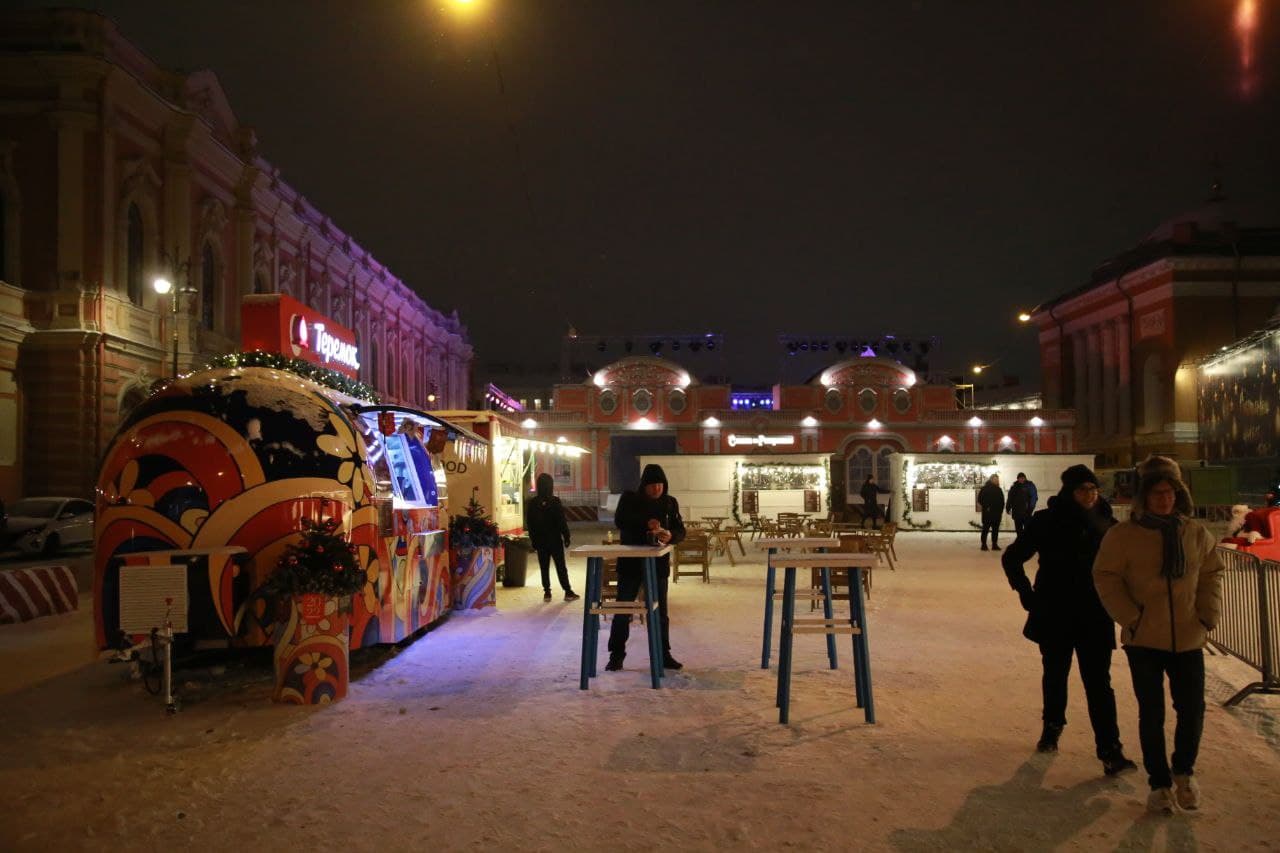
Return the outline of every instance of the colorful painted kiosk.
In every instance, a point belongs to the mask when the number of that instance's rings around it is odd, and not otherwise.
[[[448,612],[450,597],[446,535],[440,520],[447,496],[441,453],[450,441],[480,444],[436,417],[413,409],[367,404],[284,370],[261,367],[230,367],[200,371],[170,383],[138,407],[124,423],[105,454],[98,483],[94,588],[96,641],[105,649],[120,639],[120,571],[122,565],[187,566],[188,636],[194,641],[246,646],[271,645],[286,611],[261,590],[287,544],[297,540],[302,519],[336,518],[356,549],[368,579],[363,592],[352,597],[351,648],[403,640]]]

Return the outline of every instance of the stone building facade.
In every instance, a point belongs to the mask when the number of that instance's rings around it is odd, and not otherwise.
[[[1280,228],[1247,226],[1250,216],[1216,193],[1203,207],[1165,222],[1133,248],[1102,263],[1085,285],[1040,305],[1029,313],[1038,330],[1045,406],[1077,410],[1078,450],[1097,454],[1099,468],[1124,468],[1154,452],[1189,460],[1201,458],[1195,362],[1264,326],[1280,307]]]
[[[154,381],[172,374],[175,329],[178,371],[186,372],[209,355],[238,350],[241,297],[256,293],[285,293],[355,331],[362,356],[361,377],[387,399],[415,406],[465,407],[473,353],[460,318],[438,312],[283,179],[278,168],[259,155],[254,131],[237,120],[213,72],[181,73],[157,66],[100,14],[68,10],[38,10],[0,15],[0,332],[0,498],[36,493],[87,495],[92,488],[98,457],[126,410],[143,399]],[[168,296],[156,293],[151,282],[162,274],[177,285]]]

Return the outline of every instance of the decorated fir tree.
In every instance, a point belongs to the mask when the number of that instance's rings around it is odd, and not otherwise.
[[[298,596],[315,593],[338,597],[351,595],[363,589],[367,580],[365,570],[360,566],[357,548],[348,542],[340,530],[338,521],[332,518],[317,522],[303,518],[301,543],[288,545],[269,584],[277,594]]]
[[[474,489],[462,515],[455,515],[451,517],[449,529],[451,546],[462,549],[481,547],[497,547],[499,540],[498,527],[489,517],[484,506],[478,501],[477,494],[478,489]]]

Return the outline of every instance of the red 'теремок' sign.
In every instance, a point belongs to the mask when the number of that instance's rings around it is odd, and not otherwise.
[[[282,294],[260,294],[243,296],[241,334],[244,351],[260,350],[303,359],[356,379],[359,375],[360,357],[354,332],[289,296]]]

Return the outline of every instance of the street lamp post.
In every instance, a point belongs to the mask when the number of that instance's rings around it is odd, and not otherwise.
[[[178,376],[179,340],[179,295],[185,296],[195,292],[190,281],[190,259],[178,263],[168,253],[164,253],[166,268],[172,270],[174,280],[185,275],[185,284],[178,288],[175,283],[164,275],[157,276],[153,282],[153,288],[159,296],[170,295],[170,320],[172,343],[172,375],[175,380]]]

